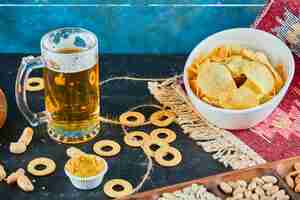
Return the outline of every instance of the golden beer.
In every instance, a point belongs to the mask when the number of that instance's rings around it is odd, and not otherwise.
[[[23,58],[18,73],[16,81],[16,98],[19,109],[32,126],[36,126],[42,123],[47,123],[48,135],[57,141],[64,143],[80,143],[85,142],[93,138],[98,134],[100,126],[99,115],[100,110],[99,99],[99,75],[98,44],[97,37],[92,33],[84,29],[76,28],[63,28],[52,31],[46,34],[41,41],[41,56],[37,57],[30,56]],[[26,84],[29,74],[33,69],[43,68],[43,73],[45,92],[45,111],[37,113],[33,113],[27,104],[26,95]]]
[[[86,124],[92,123],[98,121],[99,115],[99,68],[97,64],[86,70],[71,73],[63,72],[57,72],[51,69],[47,68],[44,69],[44,79],[46,83],[52,83],[45,85],[45,99],[46,111],[50,112],[52,122],[60,126],[63,126],[67,130],[77,129],[86,126]],[[79,50],[76,49],[59,50],[64,53],[73,53]]]
[[[99,113],[100,109],[99,100],[99,67],[98,63],[96,65],[84,70],[76,72],[60,72],[50,68],[51,67],[44,68],[45,94],[45,101],[46,111],[51,115],[51,123],[56,128],[62,129],[65,131],[82,130],[94,124],[96,126],[99,122]],[[80,52],[80,49],[60,49],[58,53],[69,54]],[[71,143],[77,143],[76,139],[72,139]],[[78,138],[78,142],[82,142],[83,138]]]

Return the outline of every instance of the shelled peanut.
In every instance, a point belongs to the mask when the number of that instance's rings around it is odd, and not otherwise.
[[[6,178],[6,172],[4,168],[5,167],[0,164],[0,182]]]
[[[221,200],[220,198],[216,196],[212,193],[208,191],[206,187],[204,185],[192,184],[192,185],[181,190],[176,191],[171,193],[163,193],[159,199],[157,200]]]
[[[25,174],[25,170],[21,168],[18,169],[18,170],[12,173],[8,176],[6,180],[7,184],[10,184],[17,183],[18,187],[24,191],[25,192],[30,192],[34,190],[34,187],[31,181]]]
[[[247,182],[243,180],[225,182],[221,182],[219,185],[220,190],[225,193],[227,197],[226,200],[246,199],[257,200],[288,200],[291,198],[285,192],[285,190],[279,188],[277,178],[273,176],[264,176],[260,177],[256,177],[254,178],[249,182]]]
[[[293,167],[293,171],[288,174],[285,178],[285,180],[288,186],[295,191],[295,192],[300,193],[300,163],[295,163]]]
[[[20,137],[17,142],[14,142],[10,143],[10,152],[14,154],[20,154],[24,153],[27,149],[27,147],[30,143],[32,141],[33,133],[33,129],[29,127],[28,127],[24,129],[21,136]]]

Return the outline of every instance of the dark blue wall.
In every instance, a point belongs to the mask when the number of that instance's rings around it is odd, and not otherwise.
[[[100,40],[101,52],[110,53],[187,53],[202,39],[215,32],[225,29],[235,27],[244,27],[248,26],[253,22],[265,3],[265,0],[197,0],[182,1],[168,0],[147,1],[143,0],[135,1],[77,0],[2,0],[0,7],[0,52],[22,52],[26,53],[39,52],[39,40],[44,33],[56,28],[66,26],[80,26],[96,33]]]

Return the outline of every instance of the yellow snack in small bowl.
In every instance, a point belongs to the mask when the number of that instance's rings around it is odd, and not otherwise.
[[[72,158],[66,163],[65,168],[68,172],[75,176],[80,177],[88,177],[95,176],[105,169],[105,165],[103,161],[96,158],[98,157],[94,155],[90,155],[86,154],[87,155],[81,155],[77,157],[73,158]]]

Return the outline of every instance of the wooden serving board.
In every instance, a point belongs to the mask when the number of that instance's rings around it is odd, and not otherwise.
[[[260,177],[266,175],[272,175],[277,177],[279,181],[278,185],[280,188],[285,190],[292,200],[300,200],[300,193],[296,193],[291,190],[285,182],[284,178],[289,172],[293,171],[293,165],[298,162],[300,162],[300,156],[287,159],[256,166],[251,168],[229,172],[194,180],[174,185],[152,190],[145,192],[136,194],[120,199],[125,200],[156,200],[160,197],[162,193],[169,192],[173,192],[190,186],[193,184],[199,184],[203,185],[211,192],[225,200],[226,196],[219,188],[218,184],[223,181],[233,181],[242,180],[249,181],[255,177]]]

